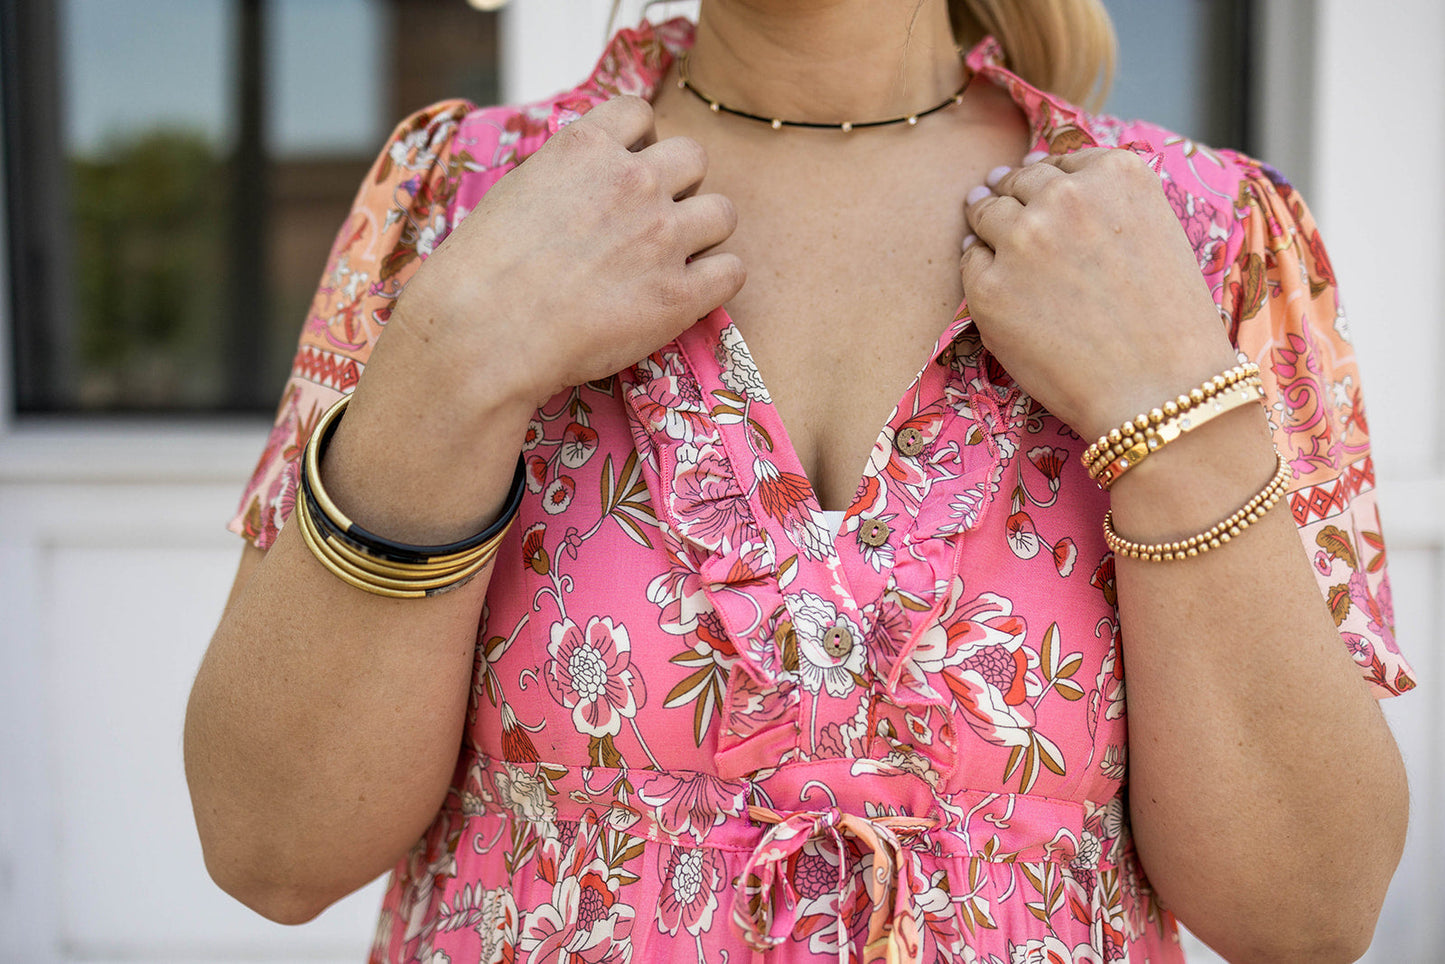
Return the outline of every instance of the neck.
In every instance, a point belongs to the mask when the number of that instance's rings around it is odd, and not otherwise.
[[[766,116],[825,123],[869,121],[909,114],[935,105],[959,88],[965,75],[950,29],[945,0],[703,0],[689,70],[693,82],[712,98],[742,110]]]

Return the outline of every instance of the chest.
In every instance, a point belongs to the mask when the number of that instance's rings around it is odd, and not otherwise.
[[[738,229],[719,248],[739,254],[748,270],[747,284],[726,307],[761,375],[804,471],[824,509],[846,509],[854,499],[868,454],[904,391],[931,358],[939,337],[955,317],[964,295],[957,265],[965,232],[964,198],[996,165],[1017,164],[1028,146],[1029,130],[1015,107],[996,89],[979,85],[958,111],[931,117],[929,125],[868,132],[860,137],[833,131],[776,133],[746,125],[720,125],[710,115],[699,125],[665,96],[657,103],[659,135],[684,133],[702,142],[709,155],[708,175],[699,189],[729,196],[738,211]]]
[[[1002,150],[958,164],[891,163],[885,159],[852,166],[774,165],[766,176],[744,158],[715,160],[703,189],[727,194],[738,208],[739,227],[722,247],[739,255],[748,269],[747,285],[727,306],[769,390],[792,444],[824,508],[843,509],[852,501],[867,454],[902,393],[932,355],[938,338],[955,316],[964,294],[958,271],[959,244],[966,230],[962,199],[980,181]]]
[[[742,202],[739,232],[729,244],[749,266],[749,283],[727,307],[763,376],[794,447],[825,508],[845,508],[851,500],[863,460],[902,391],[931,356],[937,338],[953,318],[963,294],[956,267],[958,243],[963,230],[961,210],[948,199],[933,204],[797,206],[798,202],[756,197]]]

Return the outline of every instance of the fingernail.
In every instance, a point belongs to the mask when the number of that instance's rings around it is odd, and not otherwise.
[[[990,188],[996,188],[998,184],[1012,169],[1009,165],[1001,165],[988,172],[985,183]]]
[[[974,205],[992,194],[991,189],[985,185],[980,185],[973,188],[966,197],[966,203],[969,205]]]
[[[1049,153],[1045,151],[1032,151],[1024,156],[1023,161],[1024,166],[1036,163],[1049,156]]]
[[[961,244],[961,251],[966,252],[971,246],[977,242],[977,237],[972,233],[968,233],[963,238]]]

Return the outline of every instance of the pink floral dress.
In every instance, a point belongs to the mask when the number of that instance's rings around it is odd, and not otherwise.
[[[452,789],[430,829],[394,871],[380,917],[374,962],[743,961],[770,947],[769,959],[1107,962],[1181,960],[1173,917],[1156,902],[1131,843],[1126,804],[1126,702],[1113,564],[1099,528],[1108,501],[1080,468],[1081,439],[1031,399],[981,347],[963,307],[883,428],[839,533],[828,525],[740,333],[721,308],[625,372],[560,393],[535,413],[523,450],[528,494],[496,563],[478,635],[471,707]],[[1383,696],[1415,685],[1396,648],[1359,377],[1329,262],[1304,202],[1274,170],[1147,125],[1087,115],[1011,75],[989,39],[966,58],[977,79],[1006,88],[1031,124],[1034,146],[1057,153],[1100,144],[1144,153],[1158,172],[1236,344],[1264,369],[1274,434],[1294,473],[1286,503],[1315,562],[1322,594],[1365,681]],[[619,92],[650,96],[692,29],[680,21],[620,33],[582,87],[522,109],[441,103],[405,121],[379,159],[337,241],[308,319],[274,430],[231,527],[265,548],[295,503],[296,457],[321,411],[355,384],[398,293],[418,265],[496,182],[567,122]]]

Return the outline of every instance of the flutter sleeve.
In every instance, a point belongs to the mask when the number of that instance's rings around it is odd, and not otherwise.
[[[1223,299],[1240,350],[1262,368],[1267,396],[1267,413],[1277,447],[1292,468],[1291,488],[1279,508],[1291,512],[1310,558],[1325,603],[1349,652],[1378,696],[1396,695],[1416,686],[1413,672],[1397,647],[1384,541],[1376,502],[1375,473],[1355,352],[1336,288],[1336,279],[1313,218],[1298,192],[1279,173],[1247,158],[1237,158],[1243,173],[1236,202],[1237,228]]]
[[[264,450],[228,527],[260,548],[268,548],[295,505],[298,458],[320,415],[337,399],[353,390],[400,293],[417,268],[450,230],[457,183],[469,160],[456,146],[459,126],[473,106],[463,101],[440,102],[407,118],[395,130],[358,191],[350,213],[337,236],[301,332],[298,349]]]

